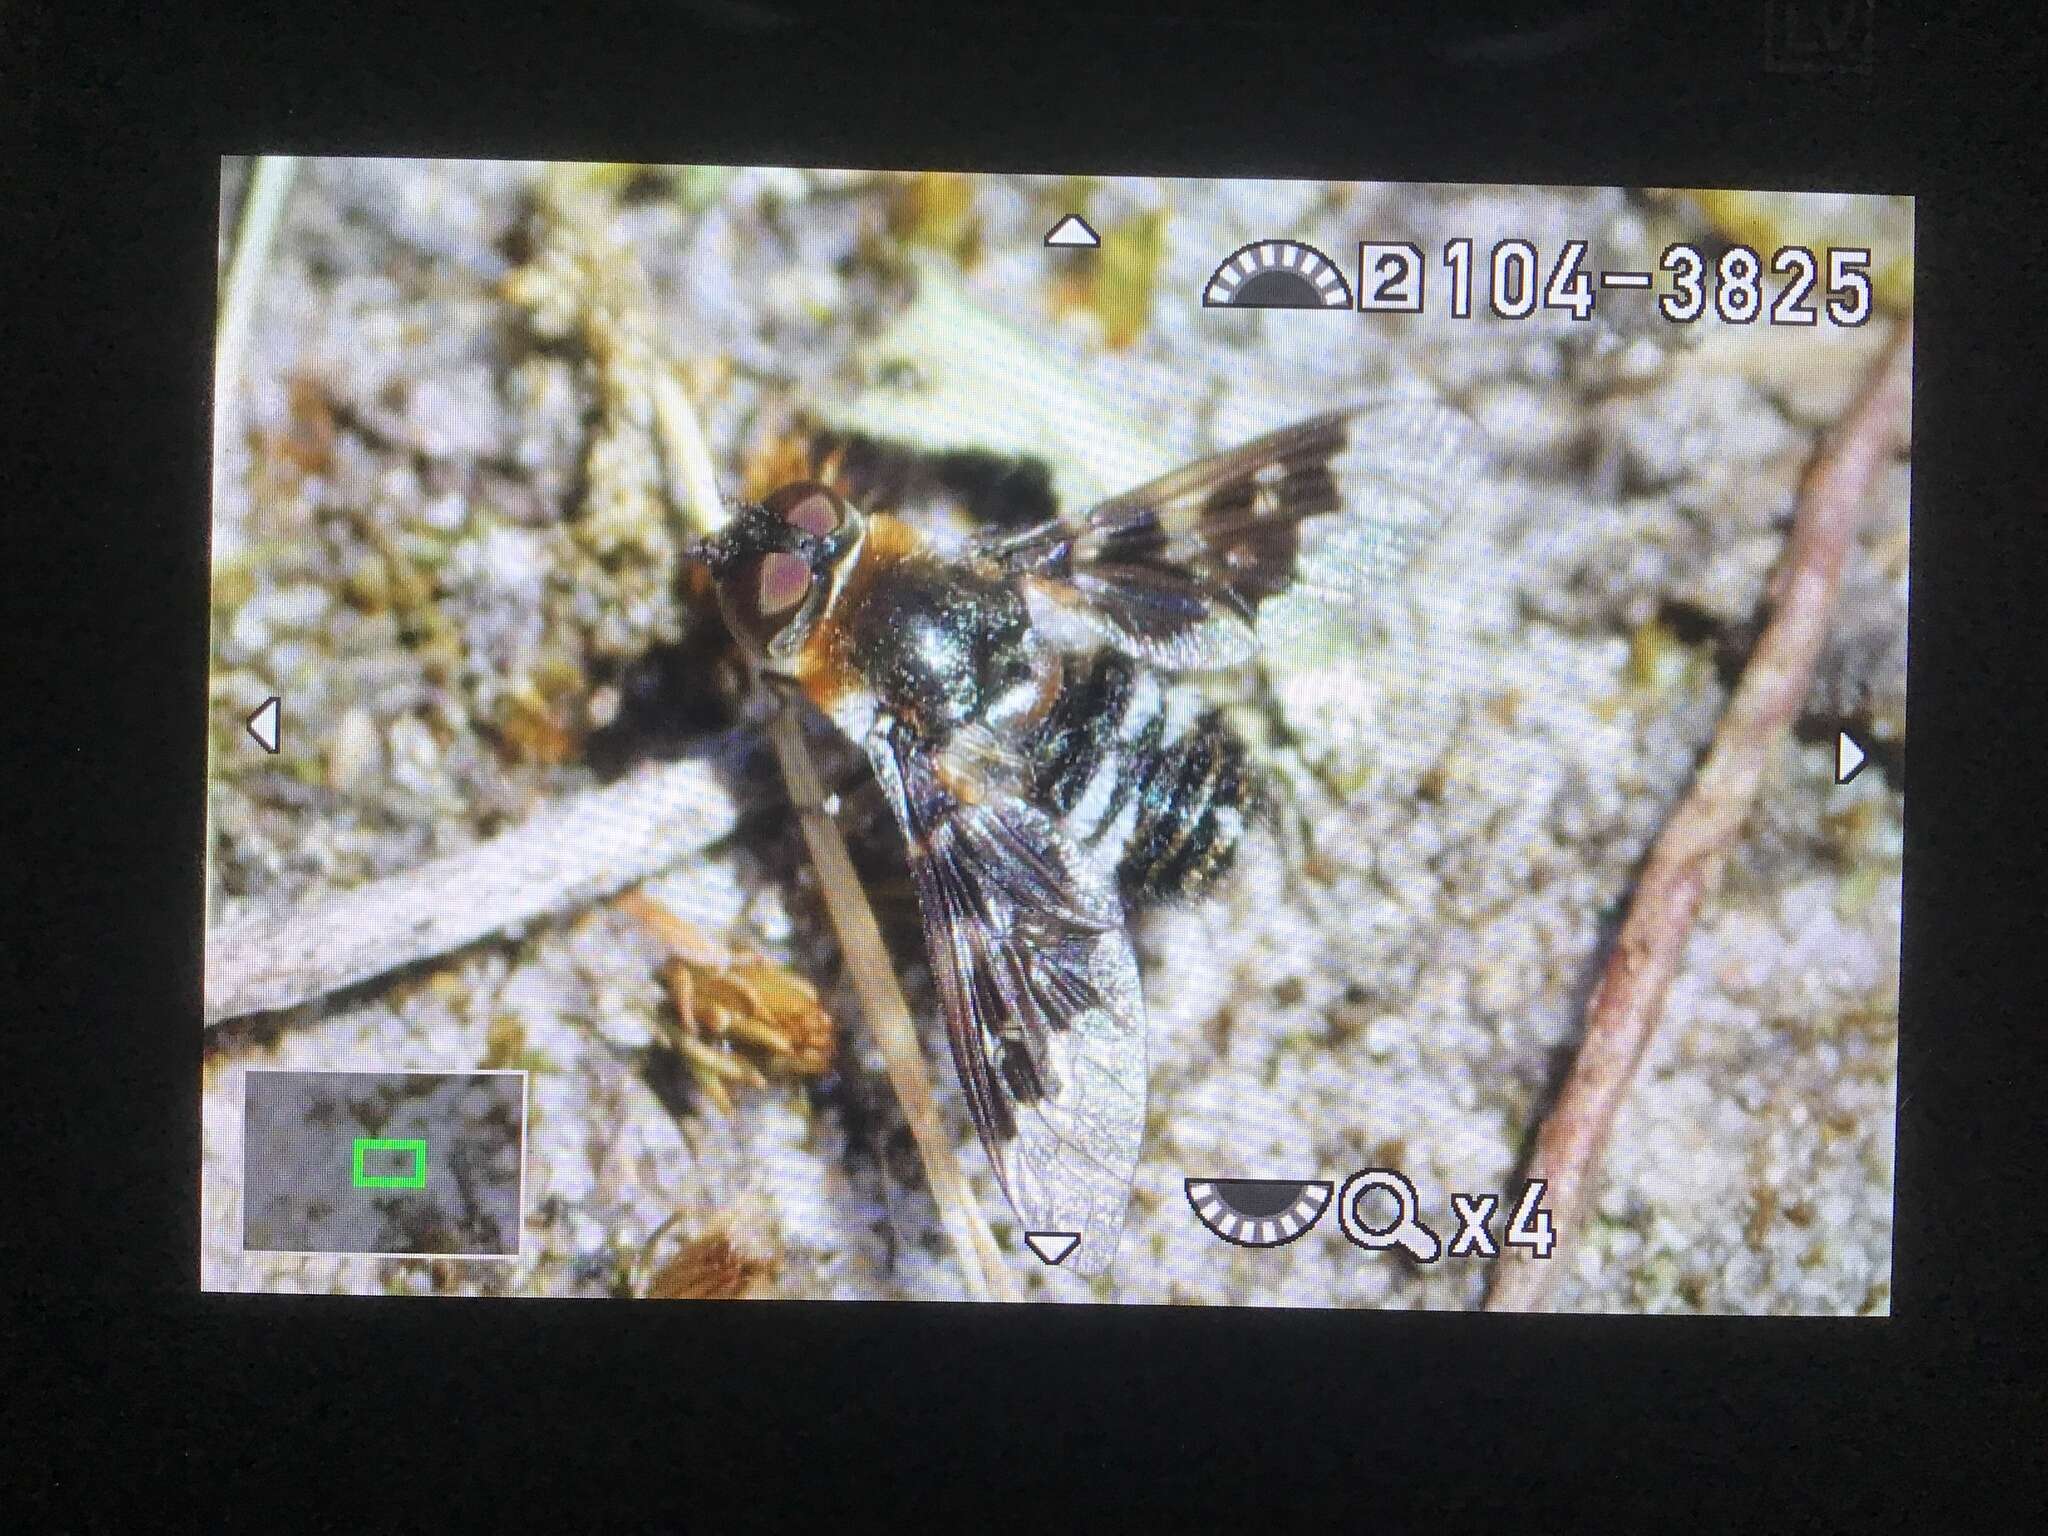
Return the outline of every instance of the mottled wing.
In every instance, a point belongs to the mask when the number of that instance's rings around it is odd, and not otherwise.
[[[1261,609],[1275,598],[1307,587],[1332,604],[1348,602],[1398,573],[1433,528],[1459,503],[1479,459],[1476,431],[1461,413],[1432,401],[1394,400],[1318,415],[1194,463],[1093,507],[1076,519],[1058,519],[984,546],[981,553],[1022,576],[1045,618],[1070,618],[1138,659],[1172,670],[1240,664],[1258,649]]]
[[[1074,1232],[1082,1238],[1064,1267],[1085,1274],[1101,1273],[1114,1257],[1143,1135],[1146,1082],[1145,1019],[1138,971],[1111,873],[1081,853],[1046,814],[1014,796],[992,792],[970,803],[947,790],[929,752],[900,728],[883,728],[870,741],[870,758],[907,838],[911,871],[953,1057],[977,1131],[1025,1232]]]

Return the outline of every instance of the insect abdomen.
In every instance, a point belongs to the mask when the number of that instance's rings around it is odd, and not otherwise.
[[[1076,669],[1029,747],[1034,792],[1063,818],[1069,834],[1084,846],[1116,850],[1118,881],[1132,902],[1192,897],[1229,869],[1259,793],[1243,742],[1216,711],[1186,707],[1186,697],[1171,697],[1156,677],[1117,653],[1104,650]]]
[[[1192,897],[1229,870],[1233,863],[1255,787],[1242,742],[1213,709],[1200,716],[1186,734],[1163,749],[1148,763],[1133,763],[1133,772],[1144,777],[1136,823],[1119,867],[1119,879],[1130,895],[1152,900]]]

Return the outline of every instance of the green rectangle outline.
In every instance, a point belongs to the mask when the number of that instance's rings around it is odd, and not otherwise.
[[[357,1188],[390,1189],[419,1189],[425,1186],[427,1175],[426,1159],[427,1145],[425,1139],[390,1139],[358,1138],[353,1142],[352,1165],[352,1185]],[[415,1162],[413,1173],[406,1175],[370,1176],[364,1172],[365,1153],[372,1151],[402,1151],[412,1151]]]

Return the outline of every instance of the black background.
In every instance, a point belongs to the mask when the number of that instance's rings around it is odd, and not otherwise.
[[[1766,7],[1524,3],[1448,18],[1227,3],[852,6],[676,0],[568,9],[541,25],[481,3],[441,10],[8,8],[0,14],[0,121],[6,122],[8,496],[4,515],[9,759],[1,1018],[12,1148],[0,1221],[11,1263],[1,1415],[37,1528],[457,1529],[491,1520],[572,1530],[865,1524],[1210,1525],[1573,1529],[1654,1518],[1688,1528],[1954,1527],[1996,1506],[2011,1529],[2042,1524],[2040,1290],[2048,1185],[2040,1180],[2042,1033],[2038,708],[2043,566],[2041,263],[2026,104],[2042,74],[2041,37],[1994,6],[1875,7],[1870,72],[1794,76],[1765,70]],[[1907,888],[1894,1317],[1888,1321],[1596,1318],[852,1305],[709,1306],[205,1296],[197,1293],[198,1037],[210,376],[219,154],[290,151],[1850,189],[1919,196]]]

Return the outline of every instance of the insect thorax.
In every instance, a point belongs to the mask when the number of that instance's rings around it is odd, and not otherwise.
[[[1033,797],[1061,817],[1069,835],[1082,845],[1112,854],[1127,901],[1191,898],[1230,869],[1247,824],[1262,800],[1260,781],[1242,741],[1217,710],[1201,706],[1192,690],[1166,687],[1156,675],[1113,650],[1070,660],[1065,681],[1049,715],[1024,743]]]
[[[1012,694],[1028,686],[1045,663],[1021,595],[1010,584],[958,566],[913,558],[896,565],[875,582],[848,621],[852,656],[882,708],[915,728],[931,745],[942,745],[962,726],[984,720]]]

